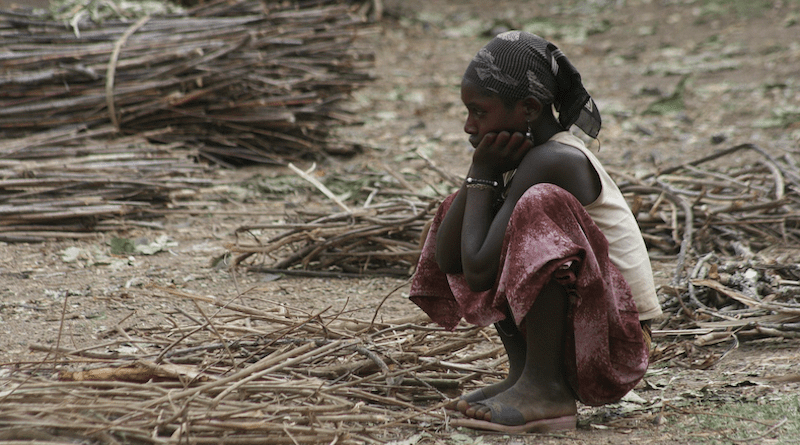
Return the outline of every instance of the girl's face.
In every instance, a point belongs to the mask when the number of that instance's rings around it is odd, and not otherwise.
[[[467,80],[463,80],[461,86],[461,99],[469,112],[463,130],[470,135],[469,142],[475,148],[487,133],[498,133],[502,131],[526,133],[527,129],[527,121],[526,112],[523,101],[517,101],[512,108],[507,107],[499,97],[488,92],[484,89]]]

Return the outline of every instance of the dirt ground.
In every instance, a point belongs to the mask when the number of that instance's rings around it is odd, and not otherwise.
[[[399,171],[419,167],[413,153],[418,149],[454,175],[463,175],[471,158],[462,128],[465,113],[457,92],[464,67],[494,29],[523,28],[555,41],[578,68],[604,116],[598,155],[608,167],[637,176],[743,142],[752,142],[775,154],[800,151],[800,1],[629,0],[535,1],[505,2],[426,0],[387,1],[378,32],[366,38],[376,49],[375,83],[355,93],[351,107],[363,117],[364,125],[339,130],[339,138],[363,143],[366,152],[350,159],[333,158],[317,167],[323,176],[383,163]],[[268,305],[279,304],[303,310],[346,307],[354,313],[371,314],[379,301],[406,279],[382,278],[348,279],[295,278],[236,273],[212,266],[212,260],[225,252],[237,227],[278,220],[290,206],[326,206],[326,199],[309,192],[270,197],[249,186],[257,178],[288,174],[282,168],[250,167],[234,171],[220,170],[214,174],[219,186],[198,193],[196,207],[166,214],[159,229],[136,227],[85,239],[0,245],[0,376],[12,365],[42,358],[41,349],[60,344],[76,349],[98,343],[101,333],[120,325],[146,324],[181,303],[156,291],[168,285],[191,293],[228,298],[246,291]],[[580,429],[566,434],[511,437],[484,435],[466,430],[435,436],[401,430],[409,439],[397,443],[609,444],[616,443],[673,444],[700,443],[799,443],[798,340],[773,339],[741,344],[710,369],[694,370],[673,363],[652,369],[636,394],[647,400],[662,398],[664,406],[694,400],[694,407],[639,413],[625,404],[599,408],[581,407]],[[171,244],[154,255],[114,256],[107,243],[111,237],[153,241],[166,234]],[[380,316],[391,320],[419,312],[400,292],[381,308]],[[674,271],[674,257],[656,257],[653,262],[658,285],[668,284]],[[684,101],[675,111],[654,111],[652,104],[671,95]],[[656,334],[656,344],[687,340]],[[66,251],[77,246],[81,255],[70,261]],[[727,345],[709,350],[721,354]],[[786,423],[771,429],[786,416]]]

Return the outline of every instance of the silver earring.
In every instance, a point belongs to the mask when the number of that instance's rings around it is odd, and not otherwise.
[[[527,123],[527,127],[526,138],[527,138],[532,141],[533,140],[532,133],[531,123],[529,120]]]

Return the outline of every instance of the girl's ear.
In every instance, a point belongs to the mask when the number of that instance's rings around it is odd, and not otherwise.
[[[529,96],[522,101],[525,108],[526,117],[528,122],[532,122],[539,118],[543,110],[543,106],[541,102],[532,96]]]

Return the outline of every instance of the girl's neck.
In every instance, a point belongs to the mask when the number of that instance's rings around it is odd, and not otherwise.
[[[548,141],[557,133],[564,131],[564,129],[552,114],[547,114],[540,117],[534,124],[531,129],[534,145],[540,145]]]

